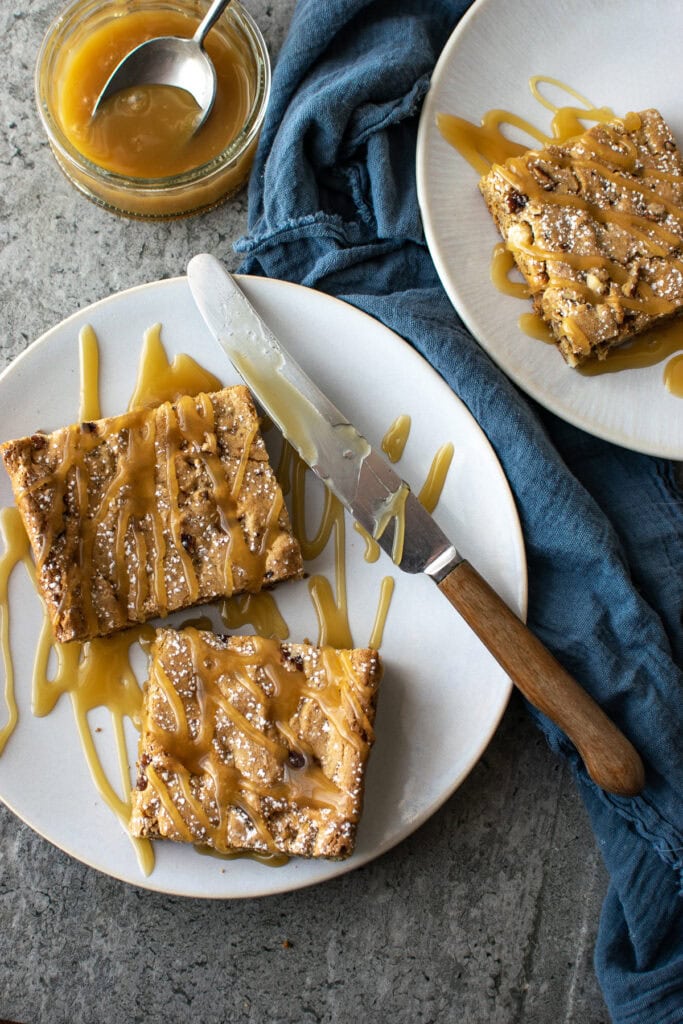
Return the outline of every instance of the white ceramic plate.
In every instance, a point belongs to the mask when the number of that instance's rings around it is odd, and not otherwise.
[[[418,194],[428,245],[446,291],[471,333],[508,375],[532,397],[559,416],[592,434],[637,451],[683,459],[683,399],[673,397],[662,384],[663,365],[587,378],[566,367],[556,349],[522,334],[517,320],[526,307],[518,299],[500,294],[490,280],[491,251],[499,236],[477,188],[478,174],[441,136],[434,121],[438,112],[454,113],[478,124],[487,110],[501,108],[519,114],[548,134],[550,113],[533,98],[527,82],[534,75],[553,77],[576,89],[597,106],[609,106],[617,115],[656,106],[668,121],[679,143],[683,145],[683,106],[680,100],[680,40],[683,36],[683,6],[660,0],[643,5],[641,0],[588,4],[581,0],[550,4],[545,0],[478,0],[455,29],[437,64],[421,117],[417,157]],[[546,88],[548,98],[565,106],[569,101],[567,95]]]
[[[51,715],[37,720],[29,710],[32,663],[42,612],[21,565],[12,576],[10,625],[20,720],[0,760],[0,798],[35,830],[74,857],[119,879],[169,893],[218,898],[252,896],[292,889],[331,878],[365,862],[391,847],[422,823],[461,782],[486,747],[510,696],[507,678],[427,578],[402,576],[384,555],[375,565],[364,562],[364,541],[347,525],[348,598],[354,642],[363,647],[369,640],[382,576],[398,577],[381,650],[386,665],[377,718],[377,740],[369,765],[365,809],[354,857],[344,864],[295,860],[276,870],[247,859],[228,861],[197,855],[189,846],[156,843],[156,870],[146,879],[140,871],[130,842],[94,787],[85,764],[68,699],[62,698]],[[398,470],[420,487],[438,446],[452,440],[456,451],[436,517],[512,607],[525,614],[527,577],[519,521],[504,475],[486,439],[469,413],[429,365],[395,334],[352,307],[314,291],[276,281],[244,277],[243,286],[253,303],[320,386],[378,444],[396,415],[410,414],[413,428]],[[126,408],[132,393],[143,332],[159,321],[168,355],[186,351],[227,384],[239,379],[198,315],[184,277],[123,292],[77,313],[39,339],[0,376],[0,438],[7,439],[73,422],[78,416],[79,388],[78,330],[91,323],[100,339],[102,413],[109,416]],[[305,580],[284,585],[274,593],[293,639],[317,638],[317,623]],[[111,778],[116,778],[111,723],[100,715],[98,741]],[[334,581],[334,558],[330,545],[312,568]],[[0,473],[0,506],[13,502],[5,472]],[[312,479],[307,500],[316,502],[318,482]],[[130,753],[134,764],[136,739],[131,726]]]

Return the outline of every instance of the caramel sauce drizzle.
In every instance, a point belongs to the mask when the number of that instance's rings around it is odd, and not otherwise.
[[[683,355],[677,355],[674,359],[670,360],[665,367],[664,376],[665,385],[670,392],[677,396],[683,396]],[[683,348],[683,338],[679,334],[678,343],[678,348]]]
[[[247,624],[251,624],[259,635],[284,640],[288,638],[290,634],[289,628],[278,607],[273,595],[266,590],[255,594],[246,593],[234,596],[224,601],[221,608],[221,617],[226,626],[231,629],[236,630]]]
[[[511,279],[510,274],[517,273],[513,253],[507,247],[505,242],[501,241],[494,246],[490,269],[491,279],[498,291],[516,298],[525,299],[530,298],[530,290],[526,281]]]
[[[437,125],[444,138],[453,145],[480,175],[486,174],[493,164],[502,164],[511,158],[524,155],[532,147],[515,142],[506,135],[503,129],[507,126],[531,137],[542,147],[554,142],[562,142],[585,131],[585,122],[604,123],[616,119],[613,111],[606,107],[597,108],[588,99],[557,79],[541,75],[530,78],[529,83],[534,98],[553,114],[550,135],[543,132],[531,122],[507,110],[494,109],[484,113],[480,126],[454,115],[443,113],[437,114]],[[555,86],[577,100],[580,106],[556,106],[543,96],[540,87],[541,83]]]
[[[79,335],[80,387],[79,416],[79,422],[93,421],[101,418],[101,410],[99,394],[99,350],[98,339],[91,325],[86,325],[81,328]]]
[[[88,642],[56,643],[46,615],[37,646],[32,685],[32,705],[35,716],[47,716],[63,694],[70,697],[86,763],[99,794],[126,829],[130,816],[131,770],[124,733],[124,719],[141,728],[142,694],[130,661],[132,647],[149,645],[154,629],[146,625]],[[318,558],[334,534],[335,588],[322,576],[314,576],[308,583],[319,626],[318,646],[353,648],[347,608],[344,515],[342,505],[325,489],[325,504],[315,533],[309,539],[305,516],[305,465],[285,443],[277,472],[283,493],[292,492],[292,519],[306,559]],[[159,324],[145,333],[134,392],[128,408],[133,411],[221,387],[220,381],[185,354],[168,361],[161,340]],[[28,540],[17,508],[0,509],[0,529],[5,547],[0,560],[0,645],[5,668],[7,721],[0,731],[0,753],[18,722],[9,639],[9,580],[15,566],[22,560],[35,581],[35,573]],[[285,639],[290,632],[271,594],[263,592],[226,599],[222,609],[224,620],[232,629],[250,623],[270,638]],[[86,326],[79,335],[81,378],[79,417],[83,422],[99,418],[99,345],[94,331]],[[109,708],[120,777],[120,793],[105,773],[88,719],[88,713],[99,707]],[[360,719],[368,735],[372,734],[349,685],[352,675],[347,654],[325,650],[327,677],[342,682],[339,699]],[[419,498],[434,508],[451,462],[445,445],[435,457]],[[309,770],[297,780],[302,800],[341,800],[330,781]],[[368,647],[380,648],[394,587],[392,577],[382,579],[376,615]],[[203,399],[199,412],[192,402],[182,404],[176,424],[169,419],[163,426],[166,431],[193,429],[210,421],[210,411]],[[394,462],[401,458],[410,430],[410,417],[399,417],[388,430],[381,445]],[[154,865],[153,845],[147,840],[131,839],[144,875],[150,874]],[[359,741],[336,710],[330,690],[324,708],[350,743]],[[248,855],[275,867],[289,859],[273,849],[266,828],[262,836],[270,852]],[[141,430],[133,443],[144,449],[146,467],[152,463],[154,446],[152,435]],[[242,795],[242,808],[259,827],[253,794]],[[291,747],[295,739],[288,734],[282,705],[278,706],[278,727]],[[164,781],[156,779],[160,796],[173,819],[177,812],[164,792]],[[178,732],[183,735],[184,710],[174,705]],[[214,767],[216,785],[225,786],[225,768]],[[182,782],[187,800],[191,800],[189,777]],[[209,621],[197,620],[198,628],[208,628]],[[289,785],[294,769],[285,766]],[[268,675],[280,670],[268,662]],[[137,552],[144,561],[146,552],[141,544]],[[68,431],[64,449],[73,441]],[[135,513],[134,504],[128,511],[128,519]],[[136,593],[138,605],[145,595]],[[57,667],[50,672],[51,659]]]
[[[576,368],[581,375],[589,377],[601,374],[617,372],[626,369],[649,367],[669,359],[665,366],[663,376],[665,385],[672,394],[678,397],[683,397],[683,376],[679,370],[683,362],[683,356],[677,355],[672,360],[668,358],[683,350],[683,323],[678,318],[654,327],[621,346],[611,351],[607,360],[598,363],[594,361],[588,362]]]
[[[411,425],[411,420],[410,416],[403,414],[396,418],[392,423],[384,435],[381,442],[381,448],[392,463],[397,463],[403,455],[409,436]]]
[[[437,124],[442,134],[481,175],[486,174],[493,164],[501,165],[511,161],[501,171],[513,188],[532,198],[542,197],[544,204],[558,203],[588,210],[588,205],[582,198],[545,192],[520,159],[530,148],[511,140],[504,132],[505,127],[513,127],[529,136],[542,147],[553,142],[564,142],[585,131],[585,122],[604,122],[616,120],[614,112],[608,107],[597,108],[588,99],[558,80],[544,76],[534,76],[529,83],[535,99],[552,114],[550,135],[545,134],[530,122],[506,110],[489,110],[478,125],[448,114],[437,114]],[[530,297],[527,283],[510,279],[515,250],[523,251],[534,259],[564,264],[580,271],[605,268],[618,284],[625,285],[628,277],[623,267],[601,256],[549,251],[536,244],[511,243],[495,245],[491,266],[491,280],[502,293],[523,299]],[[644,334],[610,351],[607,360],[595,360],[578,368],[585,377],[658,364],[683,349],[683,324],[675,322],[653,327]],[[680,246],[680,237],[652,219],[611,208],[590,206],[591,214],[598,222],[622,227],[638,238],[652,256],[669,256],[672,247]],[[593,142],[594,149],[580,160],[580,165],[588,171],[595,171],[608,181],[617,179],[617,174],[605,167],[605,160],[625,171],[634,171],[636,156],[635,145],[624,137],[621,151]],[[675,305],[642,281],[632,296],[624,295],[619,301],[626,308],[652,316],[665,316],[675,311]],[[647,186],[647,180],[681,181],[677,176],[648,169],[636,184],[619,177],[621,187],[632,188],[665,208],[667,212],[683,216],[680,206]],[[540,315],[525,313],[519,317],[519,328],[530,337],[555,342]],[[671,394],[683,397],[683,383],[676,359],[664,368],[664,381]],[[555,86],[575,99],[581,105],[557,106],[543,96],[539,86],[544,83]],[[566,283],[579,295],[594,305],[606,300],[588,284],[568,278]],[[568,320],[564,326],[579,346],[585,342],[579,327]],[[628,131],[638,127],[638,115],[632,113],[621,119]],[[683,273],[683,260],[671,260],[672,264]],[[568,166],[568,159],[556,156],[559,165]]]
[[[418,499],[423,506],[430,514],[434,512],[441,495],[454,454],[454,446],[450,441],[439,448],[433,459],[424,484],[418,495]]]
[[[330,645],[340,648],[350,648],[354,646],[348,615],[346,575],[346,535],[344,509],[340,502],[328,489],[324,488],[324,504],[316,532],[309,538],[305,517],[307,464],[293,451],[291,456],[292,506],[292,521],[295,534],[299,540],[304,560],[312,561],[319,556],[326,547],[334,532],[335,574],[336,585],[334,591],[327,578],[319,574],[312,575],[308,582],[309,593],[318,619],[318,646]]]
[[[223,386],[219,379],[202,367],[191,357],[183,353],[177,355],[169,362],[161,338],[161,324],[155,324],[145,332],[139,363],[136,384],[128,406],[129,410],[148,408],[169,401],[174,401],[184,395],[195,395],[219,390]]]
[[[380,597],[375,618],[368,643],[368,647],[376,650],[380,649],[382,643],[385,626],[395,585],[393,577],[386,576],[382,579],[380,593]]]
[[[18,509],[11,507],[0,509],[0,531],[3,541],[3,553],[0,557],[0,644],[5,672],[5,683],[4,696],[7,715],[7,720],[0,730],[0,752],[1,754],[18,721],[18,712],[15,694],[13,665],[11,657],[9,634],[9,581],[15,566],[22,561],[31,572],[33,565],[30,558],[30,545]]]
[[[555,340],[546,321],[538,314],[531,312],[520,314],[518,323],[523,332],[530,337],[554,346]]]

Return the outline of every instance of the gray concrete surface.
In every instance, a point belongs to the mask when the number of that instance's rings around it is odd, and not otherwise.
[[[28,1024],[225,1021],[235,1024],[344,1024],[363,1021],[398,1024],[607,1024],[608,1018],[592,969],[592,951],[606,878],[585,814],[565,768],[552,757],[515,698],[488,750],[459,792],[414,835],[371,865],[317,888],[253,901],[213,903],[162,896],[121,884],[81,865],[42,840],[0,805],[0,1017]],[[164,224],[146,224],[116,219],[84,201],[58,172],[41,131],[33,104],[32,69],[42,34],[59,7],[59,0],[25,0],[1,3],[0,154],[0,359],[3,366],[41,333],[77,309],[120,289],[182,272],[190,253],[208,249],[236,266],[230,243],[243,232],[246,215],[245,195],[204,217]],[[274,56],[282,43],[294,0],[248,0]]]

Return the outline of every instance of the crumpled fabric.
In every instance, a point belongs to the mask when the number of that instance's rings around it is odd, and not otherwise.
[[[250,184],[248,233],[234,248],[244,257],[241,272],[291,280],[335,295],[373,315],[412,344],[435,368],[470,409],[492,443],[514,493],[526,544],[529,582],[528,625],[635,743],[646,764],[647,786],[637,799],[604,794],[590,781],[572,745],[552,723],[530,708],[553,750],[570,760],[610,877],[595,953],[596,972],[614,1022],[665,1024],[683,1020],[683,813],[683,526],[681,477],[676,465],[608,444],[556,419],[518,391],[469,335],[444,292],[426,246],[418,208],[414,168],[418,116],[438,55],[468,4],[454,0],[300,0],[273,76],[272,94]]]

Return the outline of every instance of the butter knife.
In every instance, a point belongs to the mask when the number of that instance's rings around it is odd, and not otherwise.
[[[191,293],[209,328],[265,411],[308,465],[320,477],[354,517],[406,573],[425,572],[489,650],[525,697],[564,731],[579,753],[592,780],[606,791],[625,796],[635,795],[644,787],[644,766],[634,747],[583,688],[566,671],[461,554],[390,465],[305,374],[258,315],[234,280],[213,255],[201,254],[192,258],[186,270]]]

